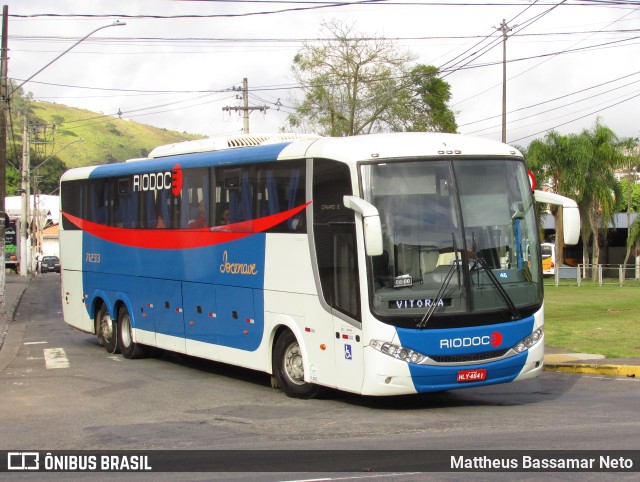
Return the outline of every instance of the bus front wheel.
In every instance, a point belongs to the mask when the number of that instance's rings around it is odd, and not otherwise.
[[[315,397],[318,393],[320,388],[316,385],[304,381],[304,368],[302,354],[300,346],[294,334],[290,331],[286,329],[278,338],[274,346],[273,355],[273,374],[279,387],[288,397],[307,399]]]
[[[146,354],[143,347],[133,341],[133,336],[131,318],[126,307],[123,305],[120,309],[118,315],[118,343],[121,351],[124,357],[130,359],[141,358]]]
[[[96,330],[99,344],[105,347],[107,352],[113,354],[117,353],[119,349],[117,341],[117,325],[110,315],[106,305],[102,304],[98,312],[96,322]]]

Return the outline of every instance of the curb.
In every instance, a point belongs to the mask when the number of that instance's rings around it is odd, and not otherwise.
[[[0,323],[2,324],[0,334],[0,351],[4,344],[5,338],[8,334],[9,328],[14,319],[17,307],[20,303],[25,292],[32,280],[33,276],[29,276],[18,290],[13,300],[8,300],[6,285],[5,286],[4,300],[5,302],[4,311],[0,315]]]
[[[600,375],[617,377],[640,378],[640,366],[626,365],[587,364],[581,363],[545,363],[544,370],[548,371]]]

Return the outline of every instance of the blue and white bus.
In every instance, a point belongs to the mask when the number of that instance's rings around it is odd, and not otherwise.
[[[391,395],[456,389],[528,379],[542,372],[544,349],[543,290],[539,239],[531,183],[522,156],[516,149],[498,142],[448,134],[398,133],[339,138],[283,135],[209,139],[159,147],[146,158],[117,164],[71,169],[61,179],[62,226],[60,235],[64,318],[68,324],[95,335],[108,352],[135,359],[154,347],[265,372],[290,397],[309,398],[323,386],[365,395]],[[568,198],[536,191],[542,202],[564,205],[565,242],[576,243],[579,230],[576,204]]]

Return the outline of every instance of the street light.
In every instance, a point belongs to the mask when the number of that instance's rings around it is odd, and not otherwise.
[[[31,174],[33,172],[39,168],[44,164],[53,158],[59,153],[66,148],[71,145],[78,142],[84,142],[84,138],[79,138],[68,143],[63,146],[58,150],[54,153],[52,154],[46,159],[36,166],[30,169]]]
[[[103,29],[115,26],[123,26],[127,23],[116,20],[111,24],[102,26],[90,32],[56,57],[16,87],[7,96],[7,100],[15,92],[52,64],[78,45],[95,33]],[[27,257],[26,246],[27,239],[26,224],[25,226],[26,219],[22,218],[20,231],[21,247],[20,276],[27,276],[27,263],[25,262]],[[27,210],[27,205],[29,200],[28,185],[28,174],[26,178],[23,171],[22,182],[22,188],[25,192],[22,203],[22,214],[26,214]],[[25,135],[23,139],[23,147],[28,144],[28,139],[26,131],[26,119],[25,121]],[[28,147],[25,155],[23,151],[23,164],[27,158],[26,163],[28,167]],[[0,133],[1,136],[5,133]]]
[[[102,26],[94,30],[79,40],[70,47],[55,58],[16,87],[9,93],[8,98],[15,92],[56,61],[60,58],[92,35],[100,30],[111,27],[116,26],[123,26],[127,23],[116,20],[111,24]]]

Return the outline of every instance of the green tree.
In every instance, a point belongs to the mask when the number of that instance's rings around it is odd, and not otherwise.
[[[631,183],[630,183],[628,178],[623,178],[620,182],[621,192],[621,196],[617,204],[616,209],[617,212],[626,212],[628,207],[630,212],[640,212],[640,184],[634,182],[633,177]]]
[[[437,68],[419,65],[410,66],[415,57],[411,52],[400,52],[394,43],[384,38],[371,38],[354,32],[353,26],[336,21],[322,23],[320,36],[328,39],[320,42],[307,42],[294,58],[292,68],[293,76],[300,85],[304,93],[304,97],[288,120],[292,128],[315,131],[322,135],[347,136],[377,132],[409,130],[437,130],[456,131],[454,115],[447,106],[450,96],[448,84],[437,77]]]
[[[579,161],[579,157],[582,150],[579,140],[575,135],[564,136],[552,130],[542,139],[537,139],[531,142],[527,151],[527,161],[529,166],[535,174],[539,184],[538,189],[547,189],[553,192],[575,199],[577,194],[583,167]],[[562,255],[564,248],[562,210],[556,206],[551,206],[550,210],[556,220],[556,258],[555,262],[557,266],[562,266]]]
[[[576,202],[584,208],[590,230],[592,251],[591,260],[594,265],[599,264],[601,239],[604,235],[616,211],[615,207],[621,195],[620,185],[616,179],[614,173],[615,169],[622,164],[625,158],[623,152],[620,148],[620,141],[612,130],[597,121],[595,127],[591,130],[585,130],[578,136],[582,150],[580,160],[584,175],[579,178],[578,198]]]
[[[626,179],[623,179],[621,183],[622,195],[625,205],[627,225],[627,248],[623,264],[623,273],[626,273],[626,267],[631,253],[632,247],[636,245],[637,239],[630,243],[631,233],[632,233],[630,220],[632,211],[638,211],[640,200],[640,185],[635,183],[636,174],[639,160],[636,150],[638,143],[638,138],[627,138],[621,141],[621,148],[624,158],[623,163],[626,170]],[[622,211],[621,206],[622,202],[619,202],[616,211]]]
[[[23,127],[26,116],[30,125],[46,125],[46,121],[36,116],[34,112],[31,93],[25,94],[22,88],[15,90],[15,83],[9,79],[10,84],[9,91],[13,93],[10,98],[10,107],[13,121],[12,126],[13,130],[10,134],[7,156],[8,164],[7,168],[6,189],[7,195],[16,195],[21,187],[21,178],[20,171],[22,163],[23,135]],[[57,157],[51,155],[58,147],[55,142],[55,129],[49,129],[42,143],[32,144],[30,148],[30,162],[32,189],[32,194],[37,186],[39,193],[48,194],[57,191],[60,178],[62,174],[68,167]],[[64,121],[58,115],[56,121]]]
[[[39,158],[31,159],[31,177],[33,194],[36,190],[42,194],[57,194],[60,179],[62,175],[67,169],[66,164],[56,156],[41,160]]]
[[[447,105],[451,98],[450,87],[448,83],[438,77],[438,71],[436,67],[419,64],[411,69],[409,78],[410,82],[404,91],[409,93],[409,97],[404,115],[399,116],[403,123],[401,130],[423,132],[445,132],[454,133],[458,130],[454,112]]]
[[[632,224],[628,226],[627,245],[626,255],[623,267],[624,273],[626,273],[626,266],[629,258],[634,247],[637,247],[640,242],[640,217],[637,217]]]

